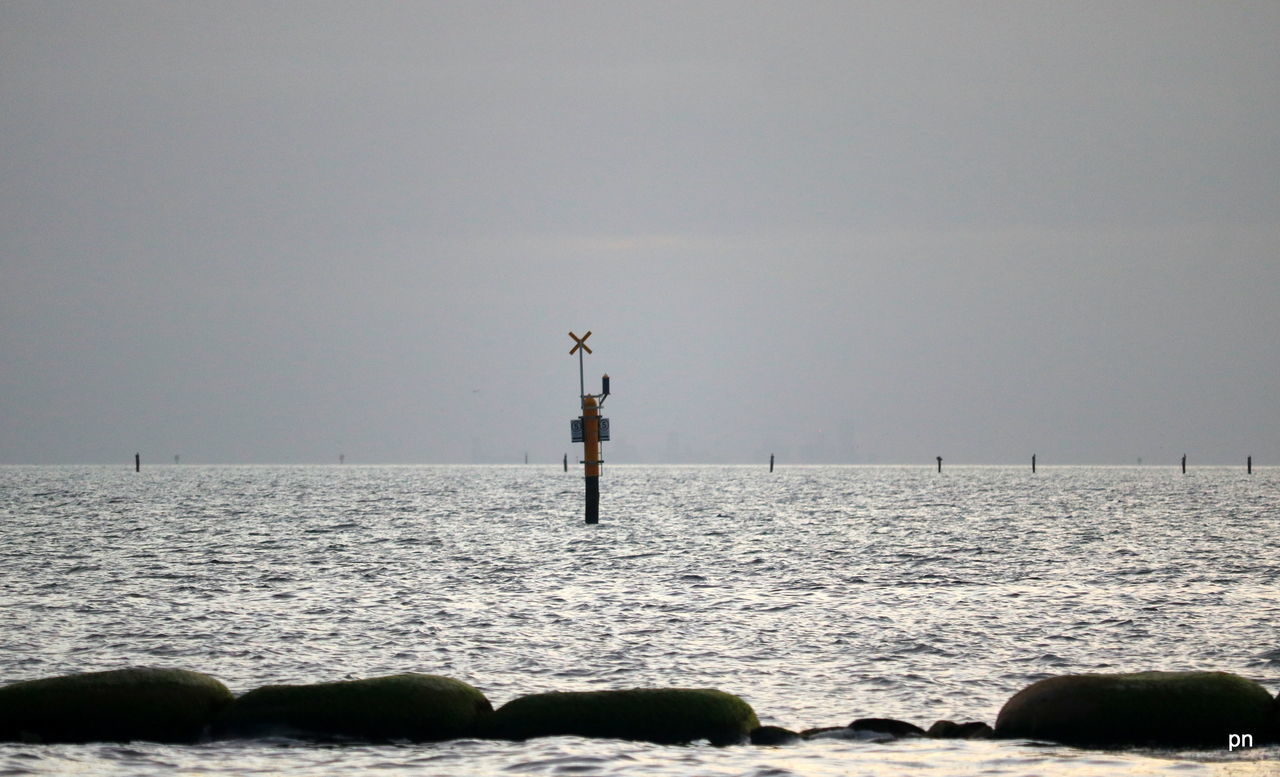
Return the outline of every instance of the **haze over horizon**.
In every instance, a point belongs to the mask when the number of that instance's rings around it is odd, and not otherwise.
[[[1280,47],[1280,3],[806,2],[356,4],[341,2],[10,2],[0,4],[0,171],[0,463],[131,463],[135,450],[152,463],[330,463],[477,463],[560,462],[578,406],[578,368],[567,332],[593,331],[585,367],[589,392],[611,374],[609,462],[879,463],[947,463],[1150,464],[1280,465]]]

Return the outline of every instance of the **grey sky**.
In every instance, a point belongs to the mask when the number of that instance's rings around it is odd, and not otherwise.
[[[0,462],[128,462],[137,450],[149,461],[296,462],[430,462],[560,461],[577,408],[577,367],[566,332],[593,330],[587,376],[613,375],[611,461],[782,461],[973,462],[1123,463],[1280,461],[1280,69],[1277,2],[387,3],[277,2],[9,2],[0,3]]]

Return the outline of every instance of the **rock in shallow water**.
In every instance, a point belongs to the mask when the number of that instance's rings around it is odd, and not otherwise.
[[[982,722],[975,721],[958,724],[949,720],[939,720],[930,727],[925,735],[931,738],[950,739],[982,739],[991,738],[994,732],[991,726]]]
[[[747,740],[752,730],[759,728],[759,722],[751,706],[738,697],[717,689],[639,689],[584,692],[552,692],[519,697],[502,706],[494,714],[487,735],[498,738],[519,740],[545,736],[575,736],[625,739],[670,744],[706,739],[717,745],[733,744]]]
[[[371,741],[436,741],[476,735],[492,712],[491,704],[479,690],[459,680],[433,675],[409,673],[392,676],[306,685],[267,686],[249,692],[235,700],[218,726],[218,736],[229,738],[288,736],[309,739],[355,739]]]
[[[233,695],[220,681],[207,675],[179,669],[161,669],[140,667],[24,681],[0,688],[0,740],[57,743],[151,741],[165,743],[193,743],[204,737],[217,715],[233,701]]]
[[[881,742],[907,737],[921,737],[925,735],[924,731],[913,724],[899,720],[883,718],[860,718],[843,727],[827,727],[806,729],[799,734],[805,739],[840,739]]]
[[[867,732],[886,735],[894,738],[911,737],[924,737],[926,732],[914,724],[894,719],[878,718],[862,718],[855,720],[849,724],[848,729],[859,732]]]
[[[750,743],[756,745],[778,745],[789,744],[801,741],[801,734],[778,726],[761,726],[751,731],[749,737]]]
[[[1272,698],[1268,691],[1253,681],[1225,672],[1149,672],[1130,674],[1088,674],[1053,677],[1034,683],[1008,699],[999,714],[994,733],[999,738],[1031,738],[1085,746],[1226,747],[1230,734],[1254,736],[1256,742],[1269,741],[1273,735]]]

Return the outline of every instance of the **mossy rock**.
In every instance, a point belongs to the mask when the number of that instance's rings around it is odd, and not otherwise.
[[[479,690],[462,681],[434,675],[410,673],[384,677],[303,685],[268,686],[248,692],[234,701],[217,729],[220,738],[253,738],[271,736],[288,736],[306,739],[353,739],[365,741],[438,741],[476,735],[483,720],[493,713],[489,701]]]
[[[179,669],[131,668],[17,682],[0,689],[0,740],[55,743],[151,741],[165,743],[189,743],[201,740],[221,711],[233,702],[233,695],[220,681],[207,675]]]
[[[746,741],[751,731],[760,726],[752,707],[737,696],[713,689],[632,689],[588,692],[557,692],[529,695],[512,700],[495,711],[489,731],[491,737],[518,740],[547,736],[575,736],[646,741],[663,744],[674,744],[706,739],[718,746]]]
[[[995,728],[995,737],[1040,739],[1068,744],[1099,747],[1142,746],[1202,748],[1226,746],[1230,734],[1250,734],[1259,742],[1271,740],[1271,694],[1256,682],[1225,672],[1147,672],[1130,674],[1088,674],[1053,677],[1032,684],[1009,699],[1000,711]]]

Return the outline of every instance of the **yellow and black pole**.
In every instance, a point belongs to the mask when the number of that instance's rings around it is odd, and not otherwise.
[[[600,452],[598,432],[599,410],[595,397],[585,395],[582,399],[582,421],[584,448],[585,500],[585,523],[590,524],[598,524]]]
[[[586,394],[583,373],[583,353],[591,353],[591,348],[584,342],[593,334],[589,331],[580,338],[571,331],[568,335],[576,342],[569,355],[579,354],[581,415],[577,420],[571,422],[572,441],[584,443],[584,465],[586,505],[585,510],[585,523],[597,525],[599,518],[599,477],[602,463],[600,443],[609,440],[609,421],[600,416],[600,408],[610,392],[610,380],[607,374],[602,377],[602,393],[593,395]]]

